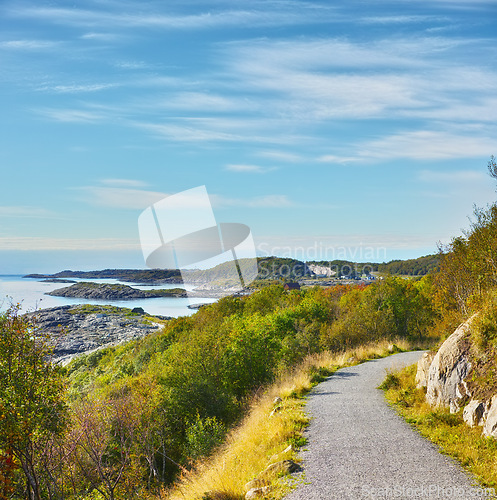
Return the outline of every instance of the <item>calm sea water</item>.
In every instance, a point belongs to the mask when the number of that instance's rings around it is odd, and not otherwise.
[[[20,303],[23,312],[32,311],[37,309],[86,303],[112,305],[126,308],[142,307],[147,313],[175,317],[192,315],[196,310],[188,309],[188,304],[211,303],[217,300],[212,298],[156,298],[120,301],[104,300],[95,300],[49,296],[45,294],[59,288],[70,286],[70,284],[58,283],[43,283],[36,279],[23,278],[19,275],[0,275],[0,311],[4,311],[13,303]],[[126,283],[113,279],[74,279],[74,281],[90,281],[96,283],[122,283],[140,289],[174,288],[180,287],[190,290],[193,288],[177,284],[155,286]]]

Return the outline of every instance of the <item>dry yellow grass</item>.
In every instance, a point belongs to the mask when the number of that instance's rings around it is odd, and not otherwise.
[[[229,434],[223,446],[209,459],[197,464],[194,470],[184,474],[171,490],[163,492],[159,499],[164,500],[199,500],[203,498],[222,499],[242,499],[245,494],[245,484],[253,479],[269,465],[273,462],[291,458],[298,461],[296,449],[302,442],[302,433],[309,422],[305,414],[303,395],[310,390],[315,383],[338,368],[359,363],[368,359],[385,356],[398,351],[392,348],[392,344],[403,350],[412,349],[412,345],[403,340],[397,340],[366,345],[340,353],[326,352],[308,357],[303,363],[290,373],[283,376],[268,388],[263,395],[255,398],[247,415],[240,425]],[[282,498],[290,486],[283,481],[275,480],[272,485],[271,498]],[[270,416],[275,406],[273,401],[277,397],[281,397],[280,410]],[[289,444],[294,444],[294,449],[282,454]]]

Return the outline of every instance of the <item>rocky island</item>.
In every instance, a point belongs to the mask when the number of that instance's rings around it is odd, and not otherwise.
[[[84,304],[86,305],[64,306],[44,309],[28,314],[38,329],[49,334],[54,346],[53,361],[64,364],[70,361],[74,356],[105,347],[142,337],[158,330],[161,326],[161,320],[167,319],[149,316],[140,309],[134,310],[112,306]]]
[[[157,269],[106,269],[97,271],[76,271],[66,270],[53,274],[28,274],[23,278],[40,279],[63,279],[67,278],[90,279],[114,279],[125,282],[149,284],[154,285],[168,283],[182,283],[181,274],[179,270]]]
[[[147,290],[142,290],[131,287],[127,285],[119,284],[101,284],[89,282],[80,282],[67,287],[60,288],[46,294],[52,296],[102,300],[127,300],[162,297],[187,297],[186,291],[182,288]]]

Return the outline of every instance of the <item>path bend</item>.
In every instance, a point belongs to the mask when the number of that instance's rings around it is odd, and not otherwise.
[[[312,420],[306,432],[308,443],[301,455],[304,468],[304,483],[288,495],[284,500],[347,500],[400,498],[467,500],[474,498],[488,498],[482,490],[472,485],[472,479],[455,461],[441,454],[436,446],[418,434],[388,406],[381,391],[377,389],[389,370],[399,369],[416,362],[423,353],[418,351],[397,354],[389,357],[338,370],[335,374],[314,388],[309,395],[306,410]]]

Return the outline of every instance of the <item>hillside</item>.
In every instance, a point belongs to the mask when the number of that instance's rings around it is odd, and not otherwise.
[[[441,257],[438,255],[429,255],[417,258],[418,259],[398,260],[394,260],[387,263],[379,264],[377,270],[382,273],[386,273],[396,275],[421,276],[438,271],[440,264]]]

